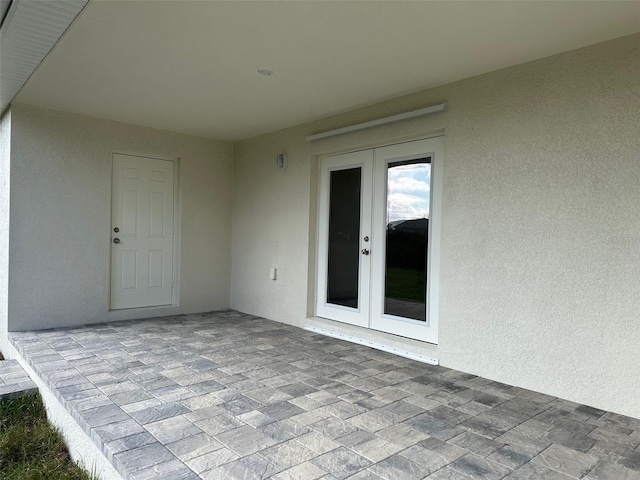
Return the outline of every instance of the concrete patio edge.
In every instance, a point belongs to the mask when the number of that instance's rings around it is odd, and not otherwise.
[[[60,400],[23,357],[10,339],[9,356],[13,357],[31,379],[35,386],[34,390],[39,391],[47,412],[48,419],[61,433],[67,445],[71,458],[83,468],[100,480],[122,480],[122,478],[96,445],[67,410]]]

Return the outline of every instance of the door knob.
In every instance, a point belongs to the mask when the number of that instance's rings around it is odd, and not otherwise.
[[[118,238],[114,238],[113,241],[113,243],[118,244],[120,243],[120,239]]]
[[[370,253],[368,249],[364,248],[366,249],[362,249],[361,252],[364,255],[369,255],[369,253]]]

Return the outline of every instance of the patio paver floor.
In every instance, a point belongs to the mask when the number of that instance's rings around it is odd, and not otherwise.
[[[10,399],[37,392],[37,387],[16,360],[0,360],[0,400]]]
[[[537,479],[640,480],[640,420],[581,405],[438,366],[431,366],[249,315],[231,311],[104,324],[84,327],[9,334],[12,343],[125,479],[145,479],[383,479],[392,480]]]

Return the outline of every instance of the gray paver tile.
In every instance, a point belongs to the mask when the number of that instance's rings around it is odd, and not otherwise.
[[[214,380],[209,380],[193,384],[190,384],[187,388],[197,394],[205,394],[210,393],[224,389],[224,385]]]
[[[401,420],[391,412],[386,411],[379,409],[370,410],[350,418],[348,422],[356,427],[373,433],[400,422]]]
[[[351,449],[360,455],[374,462],[378,462],[395,454],[403,450],[403,447],[396,444],[391,443],[384,439],[376,436],[375,438],[357,444],[351,447]]]
[[[565,446],[580,452],[588,452],[598,441],[585,435],[568,431],[563,428],[555,428],[546,433],[546,439],[553,443],[557,443]]]
[[[527,463],[522,467],[515,471],[510,476],[506,477],[510,480],[569,480],[572,478],[559,472],[534,463]]]
[[[212,479],[229,480],[227,479],[261,480],[266,479],[271,477],[278,472],[277,468],[266,460],[256,454],[254,454],[223,465],[207,472],[204,478],[207,480]]]
[[[262,404],[243,395],[243,396],[234,399],[219,405],[224,409],[232,415],[237,416],[254,410],[258,408],[262,407]]]
[[[513,446],[508,445],[501,448],[488,457],[487,458],[492,461],[513,469],[517,468],[531,460],[533,456]]]
[[[333,476],[340,479],[344,479],[369,466],[371,462],[365,458],[343,447],[340,447],[336,449],[319,456],[311,460],[311,462],[328,472],[331,472]]]
[[[103,394],[99,394],[101,395],[74,400],[68,402],[68,406],[79,412],[103,406],[114,404],[109,397]]]
[[[149,389],[149,393],[160,400],[164,403],[173,402],[193,397],[197,395],[196,393],[192,391],[185,387],[177,385],[173,385],[150,390]]]
[[[624,466],[606,462],[600,462],[585,478],[585,480],[640,480],[640,472],[635,471],[624,467]]]
[[[322,409],[318,409],[316,410],[310,411],[290,417],[290,419],[304,425],[310,425],[331,417],[331,413],[328,412]]]
[[[632,452],[621,454],[618,463],[622,465],[627,468],[640,472],[640,451],[635,451],[637,452],[631,453]]]
[[[306,412],[305,410],[293,404],[286,401],[281,402],[269,405],[261,409],[263,413],[276,419],[280,420],[294,416]]]
[[[326,435],[313,431],[295,438],[295,440],[318,454],[323,454],[336,449],[341,445]]]
[[[504,466],[487,460],[475,454],[468,454],[451,463],[448,468],[478,480],[498,480],[503,478],[508,474],[512,472],[512,470]]]
[[[253,410],[248,412],[237,415],[237,418],[243,422],[255,428],[263,427],[271,423],[275,422],[277,420],[257,410]]]
[[[157,410],[153,407],[151,407],[140,410],[129,413],[131,414],[129,415],[142,425],[159,421],[168,418],[165,414]]]
[[[330,415],[335,416],[342,419],[347,419],[359,414],[366,412],[366,409],[358,405],[342,400],[325,406],[320,408],[321,412],[318,413],[324,412]],[[310,414],[317,413],[315,412],[308,412]]]
[[[195,422],[196,426],[208,434],[214,436],[218,434],[238,428],[246,424],[230,415],[223,413],[210,418],[206,418]]]
[[[123,468],[117,468],[121,473],[124,471],[132,473],[151,467],[155,465],[173,460],[175,458],[172,453],[158,442],[128,450],[114,455],[118,466]]]
[[[484,457],[488,456],[505,445],[503,443],[497,442],[471,432],[465,432],[449,440],[449,443],[456,445]]]
[[[443,405],[436,407],[429,410],[429,415],[444,421],[452,425],[457,425],[472,417],[471,415],[464,412],[460,410]]]
[[[259,455],[263,457],[280,469],[285,470],[317,456],[317,454],[313,451],[293,440],[289,440],[260,451]]]
[[[427,433],[417,430],[403,423],[396,424],[376,432],[377,435],[393,443],[406,447],[408,447],[428,438],[430,437]]]
[[[145,431],[140,433],[133,434],[125,437],[121,437],[111,441],[105,442],[101,439],[105,444],[103,451],[107,454],[108,459],[111,460],[115,454],[154,443],[158,442],[152,435]]]
[[[279,473],[272,477],[272,480],[298,480],[302,479],[309,480],[315,480],[327,474],[327,472],[310,462],[304,462]]]
[[[409,419],[403,423],[405,423],[415,429],[423,432],[433,437],[443,440],[447,440],[456,436],[464,432],[463,428],[450,424],[442,420],[425,413]]]
[[[312,428],[312,429],[329,437],[334,439],[356,431],[358,427],[350,422],[334,417],[329,417],[312,424],[308,426]]]
[[[196,474],[182,462],[178,460],[172,460],[138,471],[131,475],[131,480],[153,480],[160,479],[183,480],[198,480],[200,477]]]
[[[115,394],[109,394],[110,400],[114,403],[121,406],[126,405],[153,398],[154,397],[147,392],[138,388],[137,390],[127,391]]]
[[[531,460],[531,462],[559,472],[574,478],[581,478],[596,465],[598,459],[587,454],[581,453],[564,446],[553,444]]]
[[[372,472],[383,478],[390,480],[420,480],[432,472],[427,466],[416,463],[401,455],[392,455],[373,465],[369,468]]]
[[[311,429],[290,419],[286,419],[277,422],[273,422],[259,428],[260,431],[277,442],[282,442],[305,434],[311,431]]]
[[[185,418],[193,423],[199,422],[219,415],[225,413],[224,409],[218,406],[210,406],[191,411],[182,415],[185,417]]]
[[[154,398],[153,399],[145,400],[122,406],[122,409],[126,412],[130,414],[133,412],[139,411],[153,406],[162,405],[162,402]]]
[[[432,480],[469,480],[469,477],[461,474],[446,467],[435,472],[427,477],[427,479]]]
[[[214,450],[192,458],[185,460],[185,464],[199,474],[216,468],[220,466],[234,461],[241,457],[223,446]]]
[[[98,427],[112,423],[125,421],[130,419],[131,417],[127,414],[118,406],[114,404],[110,404],[85,410],[82,412],[81,416],[88,426],[93,428]]]
[[[222,448],[222,444],[210,436],[204,433],[200,433],[179,440],[172,443],[168,443],[166,446],[172,453],[182,461],[186,461]]]
[[[145,428],[164,445],[195,435],[202,433],[202,430],[181,416],[169,418],[145,425]]]
[[[91,429],[91,437],[93,441],[100,444],[109,442],[135,434],[144,433],[144,428],[132,419],[130,418],[120,422],[115,422]]]
[[[413,445],[407,449],[400,452],[400,455],[428,468],[430,472],[434,472],[451,463],[451,460],[442,454],[421,447],[417,445]]]
[[[490,413],[485,413],[467,420],[460,425],[473,432],[491,439],[494,439],[511,429],[514,425],[501,419],[498,417],[491,416]]]
[[[241,456],[246,456],[267,448],[277,443],[271,438],[265,435],[261,432],[249,426],[243,426],[236,429],[224,432],[216,435],[217,439],[231,450]]]

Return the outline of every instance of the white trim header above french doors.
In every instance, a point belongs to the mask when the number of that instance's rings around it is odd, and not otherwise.
[[[439,279],[440,222],[442,189],[443,137],[438,137],[328,157],[321,159],[319,213],[318,271],[316,312],[318,316],[437,344]]]

